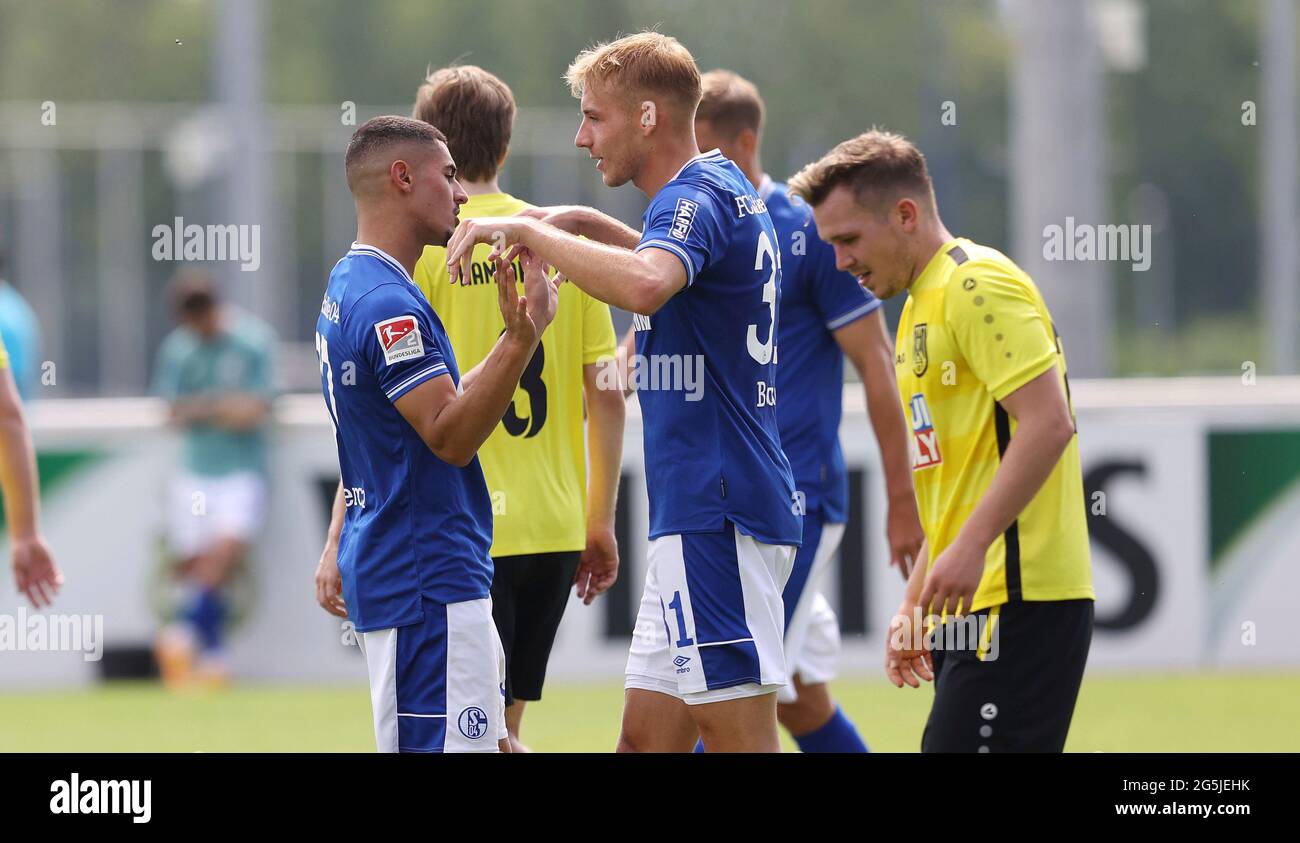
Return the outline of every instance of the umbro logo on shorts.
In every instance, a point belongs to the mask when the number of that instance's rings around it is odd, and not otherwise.
[[[680,674],[685,673],[690,671],[690,668],[684,666],[692,659],[683,655],[679,655],[673,659],[673,664],[678,668],[677,673]]]

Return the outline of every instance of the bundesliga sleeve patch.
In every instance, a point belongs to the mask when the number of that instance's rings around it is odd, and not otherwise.
[[[374,327],[384,353],[385,363],[389,365],[405,360],[422,357],[425,353],[421,334],[415,316],[401,316],[377,322]]]
[[[677,203],[672,224],[669,233],[670,237],[685,242],[689,234],[698,206],[696,202],[681,197]]]

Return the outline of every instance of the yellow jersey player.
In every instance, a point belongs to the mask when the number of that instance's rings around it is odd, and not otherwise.
[[[1065,742],[1091,642],[1094,599],[1078,446],[1061,341],[1043,299],[1031,279],[1001,252],[951,235],[941,222],[923,154],[903,136],[874,130],[843,143],[791,179],[791,189],[812,205],[819,235],[835,247],[837,265],[881,299],[909,292],[898,328],[895,362],[900,394],[911,429],[910,448],[918,507],[927,540],[886,643],[886,671],[895,685],[919,686],[918,678],[935,680],[935,697],[922,742],[923,751],[1061,751]],[[912,633],[930,613],[948,619],[928,641]]]

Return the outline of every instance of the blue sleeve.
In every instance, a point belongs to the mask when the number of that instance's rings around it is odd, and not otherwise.
[[[668,185],[656,195],[645,215],[646,225],[636,251],[658,247],[675,255],[684,263],[687,275],[687,286],[716,259],[725,254],[731,227],[724,224],[726,210],[708,190],[686,183]]]
[[[809,239],[808,272],[807,291],[828,330],[835,331],[873,312],[883,303],[862,287],[854,276],[836,268],[833,247],[813,234]]]
[[[360,358],[358,365],[373,374],[388,399],[393,401],[428,380],[450,373],[446,360],[449,352],[442,334],[434,331],[431,308],[413,286],[393,283],[380,285],[360,298],[353,306],[348,318],[348,334],[352,347]]]

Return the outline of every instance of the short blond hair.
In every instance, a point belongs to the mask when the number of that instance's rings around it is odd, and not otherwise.
[[[708,121],[713,130],[726,139],[734,140],[743,129],[750,129],[757,135],[761,135],[765,117],[765,105],[757,88],[752,82],[729,70],[718,69],[707,72],[701,77],[702,97],[696,113],[696,120]]]
[[[819,160],[806,166],[789,180],[789,191],[814,207],[820,205],[834,188],[845,185],[852,189],[858,202],[866,207],[878,205],[880,201],[902,194],[911,194],[935,206],[932,184],[923,153],[905,137],[899,134],[873,128],[869,131],[839,144]]]
[[[653,31],[645,31],[600,44],[579,53],[567,70],[564,77],[574,96],[580,98],[589,84],[611,85],[623,91],[631,101],[645,93],[663,95],[682,109],[688,119],[692,119],[701,97],[700,73],[691,53],[675,38]]]

